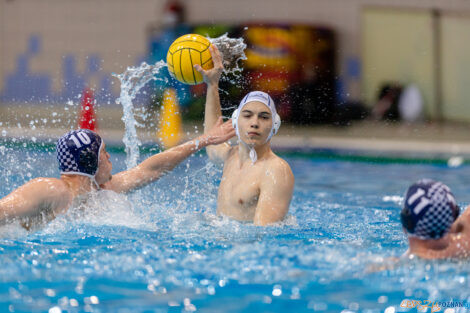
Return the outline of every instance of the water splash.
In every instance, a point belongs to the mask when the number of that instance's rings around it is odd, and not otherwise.
[[[141,143],[137,136],[136,127],[140,126],[135,119],[134,107],[132,102],[140,90],[151,80],[165,80],[157,76],[162,68],[168,65],[162,60],[152,65],[143,62],[139,67],[128,67],[124,73],[120,74],[113,74],[113,76],[118,78],[121,84],[121,88],[120,97],[115,101],[123,106],[123,115],[122,119],[125,125],[125,134],[123,140],[127,156],[126,165],[128,169],[136,166],[140,156],[139,147]],[[217,46],[223,56],[225,69],[224,75],[232,74],[236,76],[241,74],[242,69],[238,61],[247,59],[244,51],[247,47],[242,38],[230,38],[225,34],[216,38],[208,38],[212,43]]]
[[[128,67],[126,71],[121,74],[113,74],[113,76],[117,77],[121,84],[121,89],[120,96],[116,101],[117,104],[121,104],[123,108],[123,115],[122,119],[125,125],[125,132],[123,142],[125,145],[125,150],[127,155],[126,162],[127,169],[129,169],[136,166],[140,156],[139,149],[141,143],[137,136],[136,126],[139,126],[134,116],[134,107],[132,102],[140,90],[151,80],[163,79],[156,76],[165,65],[167,64],[162,60],[152,65],[150,65],[144,62],[138,67]]]
[[[224,70],[224,74],[229,74],[240,75],[243,68],[240,67],[240,61],[247,59],[244,52],[247,46],[244,42],[243,38],[229,38],[226,33],[220,37],[214,38],[208,38],[219,50],[223,56]]]

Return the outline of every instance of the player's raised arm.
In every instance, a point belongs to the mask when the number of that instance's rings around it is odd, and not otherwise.
[[[219,82],[223,69],[222,56],[216,46],[211,45],[209,49],[211,53],[214,66],[212,69],[204,70],[199,65],[195,65],[195,68],[204,76],[204,81],[207,85],[207,90],[204,123],[205,131],[210,130],[216,123],[218,119],[222,116],[219,93]],[[210,159],[215,162],[224,162],[228,155],[230,150],[230,145],[224,142],[223,144],[207,147],[207,152]]]
[[[101,188],[113,190],[117,192],[128,192],[142,187],[154,181],[171,170],[189,156],[199,150],[210,145],[217,145],[226,141],[235,135],[235,131],[231,125],[231,120],[224,123],[220,117],[214,127],[197,138],[152,156],[148,158],[135,167],[129,170],[121,172],[113,176],[112,180],[103,185]]]

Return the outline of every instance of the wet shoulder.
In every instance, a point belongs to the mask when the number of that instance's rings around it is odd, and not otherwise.
[[[58,178],[43,177],[39,177],[34,179],[29,182],[33,184],[41,185],[48,188],[53,189],[63,190],[68,188],[67,184],[62,180]]]
[[[68,186],[63,180],[56,178],[51,178],[39,177],[41,178],[36,178],[27,183],[29,189],[33,192],[41,195],[47,198],[55,198],[67,200],[70,196],[70,191]]]
[[[276,155],[276,154],[272,153],[271,157],[267,160],[267,165],[275,174],[284,176],[287,178],[294,178],[293,173],[290,166],[287,161]]]
[[[270,158],[265,161],[264,167],[264,171],[265,175],[263,175],[265,182],[269,185],[274,182],[278,187],[283,188],[292,189],[295,181],[295,179],[289,164],[283,159],[274,154]]]

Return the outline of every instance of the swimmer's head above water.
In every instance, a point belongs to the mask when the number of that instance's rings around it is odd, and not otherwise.
[[[232,122],[239,140],[242,143],[250,147],[250,157],[253,163],[256,162],[257,158],[255,147],[265,144],[276,134],[281,124],[280,116],[277,113],[273,99],[266,93],[261,91],[260,91],[252,91],[243,98],[238,107],[232,114]]]
[[[452,225],[459,215],[459,208],[449,187],[442,183],[427,179],[423,179],[409,187],[405,195],[404,206],[401,212],[401,222],[408,236],[424,240],[436,240],[445,236],[449,231]]]
[[[103,183],[110,179],[111,164],[109,161],[109,155],[105,152],[104,143],[100,136],[91,130],[85,129],[81,129],[71,131],[61,137],[58,141],[56,147],[59,166],[62,175],[80,175],[88,177],[94,182],[97,187]]]

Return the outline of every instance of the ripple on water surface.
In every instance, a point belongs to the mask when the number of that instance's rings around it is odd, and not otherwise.
[[[206,157],[196,156],[156,183],[135,194],[120,195],[107,191],[96,192],[85,204],[75,207],[35,232],[28,233],[15,225],[3,227],[0,242],[1,263],[0,308],[4,311],[98,312],[153,311],[254,312],[364,311],[378,312],[390,307],[398,308],[403,299],[427,299],[436,301],[465,300],[469,297],[468,278],[470,268],[466,262],[406,260],[386,271],[370,272],[370,264],[378,264],[389,257],[400,255],[407,249],[398,216],[404,190],[413,181],[424,176],[445,181],[453,190],[463,208],[470,198],[462,182],[469,173],[469,167],[463,166],[458,171],[443,166],[429,165],[373,164],[291,157],[287,159],[296,175],[295,191],[288,218],[277,226],[264,228],[219,217],[215,214],[217,187],[221,171],[213,165],[206,165]],[[0,174],[9,182],[0,191],[3,196],[33,176],[57,176],[53,154],[43,151],[8,148],[8,153],[0,166]],[[125,168],[125,155],[117,153],[111,157],[117,172]]]

